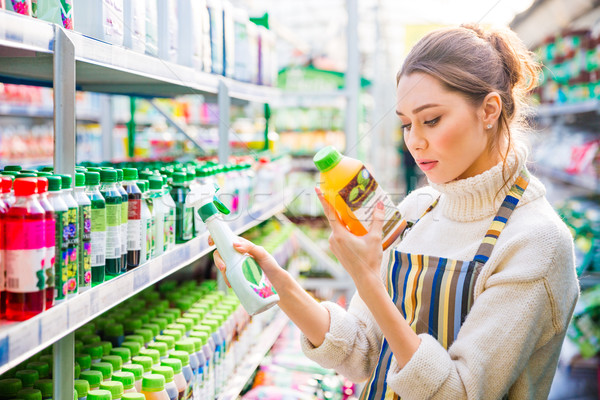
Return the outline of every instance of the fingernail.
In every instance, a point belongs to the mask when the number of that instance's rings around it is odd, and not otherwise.
[[[383,202],[379,201],[377,204],[377,208],[380,210],[383,210],[384,209],[384,205]]]
[[[319,187],[315,187],[315,191],[319,196],[323,194],[322,193]]]
[[[239,247],[243,246],[243,243],[238,241],[234,241],[236,242],[233,242],[233,246],[235,247]]]

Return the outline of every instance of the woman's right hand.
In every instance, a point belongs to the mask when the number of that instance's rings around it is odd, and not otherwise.
[[[279,285],[286,271],[282,269],[272,255],[265,250],[262,246],[259,246],[241,237],[237,237],[233,244],[234,249],[242,254],[246,254],[252,257],[261,268],[269,280],[274,286],[277,291],[280,285]],[[222,274],[225,281],[228,287],[231,287],[226,276],[226,264],[216,249],[213,255],[215,264]],[[208,242],[210,246],[214,245],[213,239],[209,235]]]

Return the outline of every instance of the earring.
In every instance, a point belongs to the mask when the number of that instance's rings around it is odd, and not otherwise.
[[[488,130],[492,128],[492,124],[488,124],[486,127],[487,130],[488,128]]]

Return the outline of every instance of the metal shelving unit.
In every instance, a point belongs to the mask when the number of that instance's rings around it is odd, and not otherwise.
[[[0,10],[0,82],[54,87],[54,106],[53,110],[55,139],[54,168],[57,173],[74,174],[76,160],[75,155],[75,90],[148,97],[172,97],[180,95],[199,94],[219,104],[221,119],[219,126],[219,160],[224,163],[229,157],[229,109],[232,102],[271,102],[279,95],[278,89],[239,82],[224,77],[206,73],[96,40],[52,24]],[[108,281],[29,320],[0,327],[0,374],[54,342],[54,399],[64,399],[72,397],[74,348],[74,330],[107,309],[121,302],[137,292],[210,252],[205,235],[175,248],[168,253],[150,261],[132,271]],[[245,216],[229,223],[238,234],[283,210],[284,204],[281,199],[250,212]],[[46,118],[51,116],[49,110],[44,110]],[[111,142],[104,131],[105,142]]]
[[[561,170],[553,169],[536,163],[535,168],[535,172],[539,174],[547,177],[570,185],[579,187],[587,190],[591,192],[591,193],[600,194],[600,180],[587,179],[582,177],[578,175],[573,175]]]
[[[594,99],[592,100],[570,104],[545,104],[537,106],[535,110],[535,115],[538,117],[554,117],[568,115],[580,114],[594,112],[600,112],[600,101]]]

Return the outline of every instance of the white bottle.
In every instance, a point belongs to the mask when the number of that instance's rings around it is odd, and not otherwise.
[[[177,4],[176,0],[157,0],[158,26],[158,54],[159,58],[175,63],[177,62],[178,44],[178,32],[177,9]]]
[[[162,197],[163,203],[170,209],[165,220],[164,225],[166,236],[164,236],[168,239],[165,251],[170,250],[174,248],[176,243],[176,234],[175,230],[176,216],[176,206],[174,201],[167,187],[163,187],[163,192]]]
[[[74,30],[97,39],[103,41],[117,45],[123,45],[124,36],[123,31],[123,23],[124,19],[123,8],[123,0],[112,0],[110,1],[79,1],[73,8],[73,12]]]
[[[232,247],[236,237],[228,226],[221,218],[221,212],[215,206],[216,204],[223,211],[227,211],[213,198],[208,197],[203,199],[199,212],[209,231],[227,267],[226,275],[234,292],[248,313],[254,315],[264,311],[278,303],[279,297],[270,283],[264,275],[262,270],[251,257],[240,254]]]
[[[124,46],[140,53],[144,53],[146,48],[146,0],[125,0],[123,13],[124,15]]]
[[[144,263],[150,259],[152,255],[152,245],[153,235],[152,231],[154,227],[154,219],[147,202],[147,181],[138,181],[138,185],[142,191],[141,212],[141,217],[140,219],[141,223],[140,238],[141,242],[140,265]]]
[[[168,233],[165,229],[166,223],[170,209],[164,201],[162,193],[162,180],[160,176],[151,176],[149,179],[150,191],[149,196],[153,201],[153,208],[155,215],[155,234],[154,257],[159,256],[166,251],[169,238]]]

